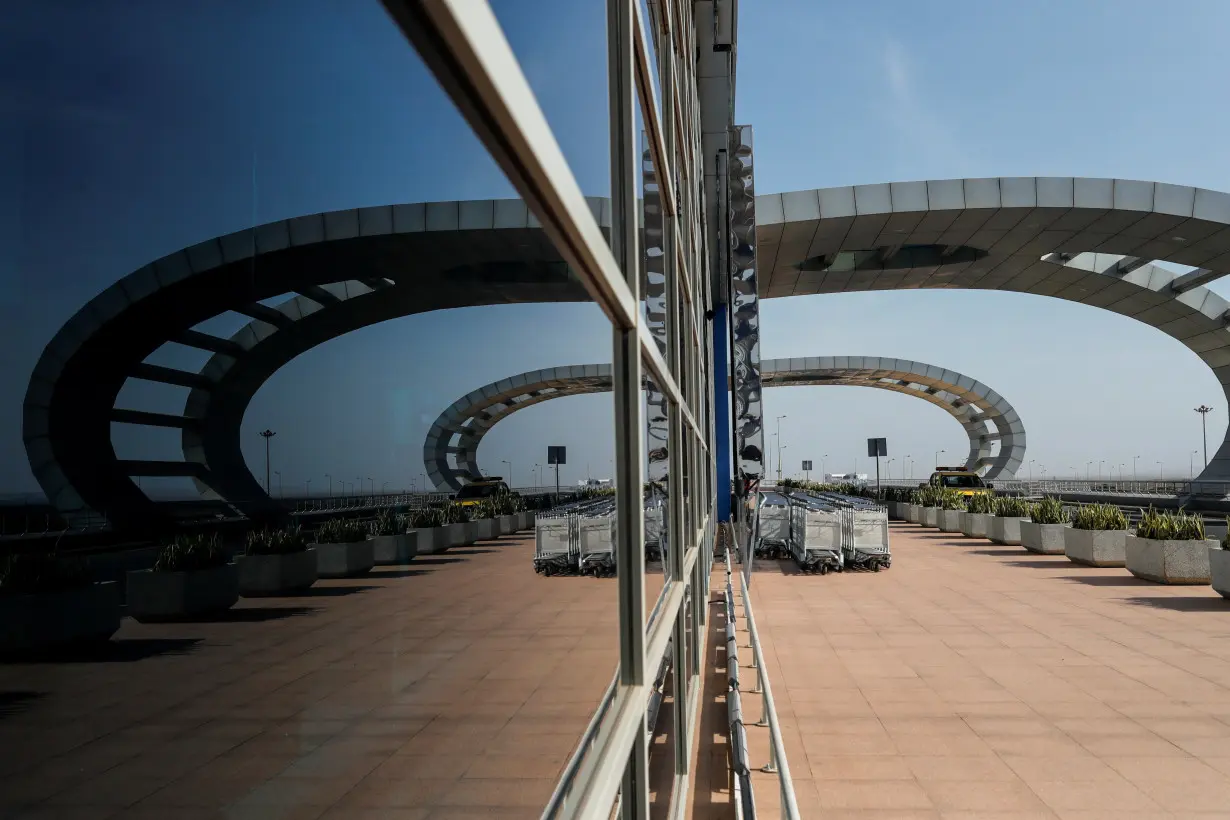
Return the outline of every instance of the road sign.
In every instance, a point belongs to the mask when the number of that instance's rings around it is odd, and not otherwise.
[[[548,446],[548,465],[559,465],[566,464],[566,446]]]
[[[808,460],[804,460],[802,463],[802,471],[809,472],[812,468],[812,461]]]
[[[886,438],[869,438],[867,441],[868,457],[887,456],[887,449]]]

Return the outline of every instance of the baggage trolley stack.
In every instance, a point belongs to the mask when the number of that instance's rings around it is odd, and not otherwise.
[[[755,557],[773,559],[786,557],[791,554],[790,541],[792,524],[790,499],[786,496],[775,492],[765,492],[760,494],[757,510],[757,536],[753,553]]]
[[[536,572],[547,576],[570,573],[577,565],[576,545],[573,531],[573,516],[552,510],[537,515],[535,523],[535,544],[534,567]]]
[[[591,575],[595,577],[609,577],[615,575],[616,565],[614,549],[616,518],[613,507],[604,511],[591,510],[577,517],[576,529],[578,546],[578,573],[585,575]]]
[[[842,572],[846,566],[843,548],[844,522],[843,508],[829,501],[809,495],[798,494],[790,497],[789,551],[802,571],[825,574],[831,570]]]
[[[835,493],[820,493],[815,496],[840,506],[843,511],[843,551],[847,567],[877,571],[891,566],[887,508],[871,499]]]
[[[645,497],[644,522],[644,532],[646,561],[656,561],[663,560],[666,536],[665,529],[665,497],[654,492]]]

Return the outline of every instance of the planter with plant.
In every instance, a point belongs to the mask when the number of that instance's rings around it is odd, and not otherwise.
[[[446,531],[446,548],[473,544],[477,538],[477,530],[471,522],[471,514],[467,508],[457,504],[451,503],[443,507],[443,527]]]
[[[1211,582],[1209,558],[1210,548],[1219,546],[1215,539],[1207,539],[1202,518],[1198,515],[1188,514],[1181,509],[1176,513],[1156,511],[1151,507],[1147,512],[1143,512],[1134,535],[1127,535],[1125,539],[1125,567],[1134,575],[1143,579],[1166,584],[1207,584]]]
[[[118,582],[96,583],[86,559],[52,552],[13,553],[0,559],[0,653],[17,653],[68,645],[107,641],[119,628],[121,616],[121,596]]]
[[[126,581],[127,614],[141,622],[152,622],[183,620],[228,610],[239,598],[238,567],[220,546],[217,534],[197,534],[177,537],[173,543],[162,548],[152,569],[127,572]]]
[[[477,504],[469,507],[471,533],[474,541],[496,539],[500,534],[499,522],[496,516],[494,499],[485,499]]]
[[[308,549],[306,536],[298,527],[273,530],[252,531],[248,534],[244,553],[236,558],[240,594],[245,597],[260,597],[282,595],[304,590],[312,586],[318,578],[317,558],[314,550]]]
[[[940,511],[942,507],[942,490],[937,487],[928,487],[919,489],[919,502],[922,508],[919,522],[922,526],[938,528]]]
[[[922,519],[921,490],[911,490],[903,511],[905,520],[910,523],[920,524]]]
[[[944,489],[940,495],[941,510],[939,516],[939,528],[941,532],[950,533],[958,533],[962,531],[964,517],[966,513],[966,500],[956,489]]]
[[[1000,497],[995,500],[995,515],[990,521],[988,536],[991,541],[1003,545],[1021,545],[1020,525],[1022,521],[1028,520],[1031,510],[1031,504],[1022,498],[1016,497]]]
[[[374,563],[379,566],[408,564],[417,554],[417,535],[407,531],[407,522],[404,516],[398,514],[396,510],[390,507],[380,511],[375,520],[369,525],[373,548]]]
[[[311,547],[316,551],[319,578],[334,578],[351,577],[363,574],[371,570],[375,564],[374,545],[364,524],[356,520],[336,518],[324,522],[317,530]]]
[[[991,493],[976,493],[970,497],[967,503],[967,511],[963,519],[961,532],[967,537],[984,538],[989,537],[989,529],[991,520],[994,516],[996,499]]]
[[[1093,567],[1125,567],[1125,549],[1128,532],[1128,520],[1119,507],[1108,504],[1086,504],[1078,507],[1072,514],[1072,527],[1064,531],[1065,555],[1074,562]]]
[[[415,539],[416,553],[425,555],[441,553],[449,547],[449,533],[444,523],[445,513],[442,508],[424,508],[410,511],[406,517],[407,532]]]
[[[1047,555],[1063,555],[1065,550],[1065,531],[1069,528],[1070,518],[1061,501],[1054,497],[1046,497],[1039,502],[1033,504],[1029,516],[1030,520],[1021,522],[1020,527],[1021,544],[1026,550]]]
[[[1210,576],[1213,589],[1225,598],[1230,598],[1230,540],[1230,517],[1227,521],[1227,536],[1216,546],[1210,546],[1209,551]]]

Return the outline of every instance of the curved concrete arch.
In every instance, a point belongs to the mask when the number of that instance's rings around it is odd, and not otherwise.
[[[360,208],[282,220],[223,236],[168,255],[119,280],[78,311],[49,342],[31,376],[24,403],[23,437],[32,471],[52,504],[66,516],[87,511],[106,513],[116,524],[141,524],[157,516],[157,509],[130,478],[142,475],[186,476],[251,515],[276,509],[245,465],[240,446],[240,422],[252,397],[273,372],[307,349],[364,325],[434,309],[528,301],[586,301],[588,296],[520,200],[485,200]],[[1202,286],[1230,269],[1230,194],[1159,183],[1069,178],[1001,178],[870,185],[757,196],[759,283],[762,297],[858,290],[928,287],[997,289],[1048,295],[1105,308],[1145,322],[1180,340],[1211,367],[1225,390],[1230,383],[1230,304]],[[110,441],[112,421],[182,429],[183,461],[120,461]],[[125,380],[133,377],[191,388],[183,414],[148,413],[114,406]],[[213,353],[199,373],[155,366],[146,357],[170,341]],[[201,333],[194,327],[229,310],[253,319],[229,339]],[[1224,441],[1201,477],[1230,479],[1230,439]],[[593,197],[588,202],[600,225],[609,225],[609,203]],[[1162,259],[1200,268],[1180,276],[1149,263]],[[264,303],[282,294],[298,294],[272,307]]]
[[[1024,177],[910,182],[822,189],[761,196],[757,200],[760,295],[765,298],[854,291],[925,288],[987,289],[1044,295],[1098,307],[1141,321],[1177,339],[1210,366],[1230,401],[1230,303],[1202,286],[1230,272],[1230,194],[1171,184],[1112,179]],[[1230,480],[1230,437],[1225,439],[1201,475],[1202,479]],[[1157,259],[1197,268],[1181,275],[1151,263]]]
[[[325,341],[370,324],[423,311],[465,306],[533,301],[583,301],[589,298],[520,200],[487,200],[362,208],[283,220],[204,242],[158,260],[121,279],[79,310],[48,344],[34,370],[24,401],[23,434],[32,471],[52,504],[67,516],[89,512],[106,514],[116,526],[140,527],[159,517],[157,508],[132,481],[132,476],[185,476],[252,516],[278,510],[245,465],[240,446],[240,422],[253,396],[273,373],[301,353]],[[184,461],[120,461],[111,443],[111,421],[182,429]],[[118,393],[129,377],[190,388],[182,416],[116,408]],[[144,360],[166,342],[176,342],[214,354],[198,372],[155,366]],[[230,310],[254,319],[228,339],[199,332],[193,327]],[[593,214],[609,225],[608,204],[591,198]],[[283,294],[299,294],[271,307],[264,303]]]
[[[1018,414],[1005,399],[983,384],[967,376],[924,363],[907,360],[858,356],[762,360],[761,375],[763,387],[814,385],[847,385],[889,390],[922,399],[945,410],[961,424],[971,442],[966,466],[972,469],[987,468],[987,478],[1011,478],[1023,460],[1026,444],[1025,430]],[[424,462],[427,474],[438,489],[460,489],[463,483],[482,477],[476,453],[483,439],[494,426],[517,411],[553,399],[612,390],[610,364],[591,364],[551,368],[527,372],[478,388],[453,403],[435,420],[424,441]],[[992,455],[992,442],[1000,441],[999,453]]]

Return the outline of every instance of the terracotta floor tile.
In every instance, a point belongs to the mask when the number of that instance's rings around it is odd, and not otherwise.
[[[818,788],[820,804],[825,809],[867,809],[893,810],[914,809],[931,809],[933,805],[927,794],[918,783],[902,780],[883,780],[879,781],[835,781],[827,782]]]

